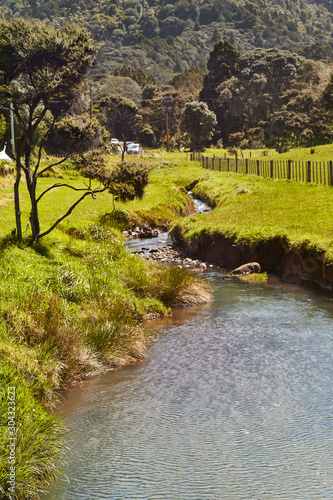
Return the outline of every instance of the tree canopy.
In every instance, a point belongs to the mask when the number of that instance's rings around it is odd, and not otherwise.
[[[165,0],[128,0],[124,1],[90,0],[78,0],[74,2],[63,0],[24,1],[20,0],[0,0],[0,13],[3,20],[21,16],[27,19],[47,20],[49,24],[61,25],[65,22],[74,22],[88,29],[99,45],[95,73],[111,74],[126,61],[126,65],[135,71],[140,67],[152,74],[161,82],[169,81],[174,74],[182,72],[194,65],[204,68],[208,56],[214,44],[221,39],[228,39],[242,53],[259,48],[277,48],[297,52],[318,42],[332,50],[332,39],[331,35],[333,14],[332,0],[268,0],[264,2],[260,0]],[[327,58],[325,47],[322,54]],[[316,55],[321,52],[315,49]]]
[[[214,45],[214,49],[210,53],[207,65],[208,73],[204,76],[203,88],[200,94],[200,100],[207,100],[217,98],[216,87],[223,82],[229,79],[239,72],[239,64],[238,62],[241,54],[237,51],[235,47],[231,44],[229,40],[223,41],[222,40]]]
[[[208,108],[207,104],[203,102],[194,101],[186,104],[183,114],[181,124],[181,129],[189,136],[192,149],[201,148],[205,143],[211,139],[217,123],[215,114]]]
[[[277,49],[258,49],[243,55],[239,59],[239,71],[230,78],[221,82],[217,88],[218,98],[209,104],[217,116],[221,136],[224,143],[228,143],[229,137],[241,132],[245,139],[258,145],[263,141],[268,145],[275,145],[279,150],[287,145],[312,145],[312,143],[323,143],[330,140],[328,115],[324,105],[328,90],[322,95],[323,90],[328,85],[330,70],[325,63],[306,60],[299,55]]]

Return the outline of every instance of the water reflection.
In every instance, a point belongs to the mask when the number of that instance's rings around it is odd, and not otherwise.
[[[105,499],[235,500],[241,499],[270,500],[274,499],[293,500],[333,498],[332,426],[333,422],[332,387],[332,303],[303,290],[298,294],[291,293],[291,287],[249,285],[234,281],[222,281],[212,272],[208,277],[215,289],[215,302],[210,306],[175,311],[172,319],[165,319],[146,326],[159,336],[151,349],[146,363],[117,370],[78,386],[64,395],[63,414],[70,429],[69,444],[71,449],[65,471],[69,479],[59,481],[46,500]]]

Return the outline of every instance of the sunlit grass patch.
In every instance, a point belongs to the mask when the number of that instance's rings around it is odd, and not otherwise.
[[[256,283],[267,283],[267,278],[268,280],[267,273],[265,272],[263,273],[253,273],[245,275],[241,275],[243,274],[233,276],[243,282]]]
[[[324,252],[326,260],[333,260],[333,226],[332,222],[333,204],[332,187],[299,183],[274,179],[268,179],[247,175],[243,175],[221,172],[210,172],[193,187],[193,193],[199,197],[206,196],[216,208],[210,213],[200,216],[195,215],[185,220],[177,220],[177,225],[186,239],[199,238],[201,234],[218,233],[226,236],[235,243],[244,242],[252,245],[278,237],[283,239],[291,246],[296,248],[302,244],[313,251]]]

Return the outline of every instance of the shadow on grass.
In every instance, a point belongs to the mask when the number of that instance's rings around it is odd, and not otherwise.
[[[19,248],[24,248],[29,247],[35,251],[35,252],[44,257],[50,257],[50,252],[48,246],[40,242],[33,242],[32,238],[27,238],[20,241],[13,232],[0,239],[0,252],[4,251],[8,248],[15,246]]]

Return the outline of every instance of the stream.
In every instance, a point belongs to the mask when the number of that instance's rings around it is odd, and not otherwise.
[[[267,284],[248,284],[232,280],[220,280],[218,272],[208,271],[204,275],[214,288],[214,301],[212,305],[175,310],[172,316],[146,325],[156,337],[145,363],[118,369],[81,384],[64,393],[60,411],[69,430],[68,440],[69,450],[64,471],[67,477],[61,477],[45,500],[101,499],[106,500],[200,500],[311,500],[333,499],[333,388],[333,350],[332,327],[333,303],[322,294],[280,283],[273,279]]]
[[[249,284],[236,280],[220,278],[220,273],[211,269],[204,272],[203,277],[211,283],[214,295],[213,304],[174,310],[172,316],[145,324],[154,339],[146,362],[114,370],[104,375],[76,385],[73,389],[63,392],[58,410],[69,430],[67,462],[63,474],[43,500],[319,500],[333,499],[333,301],[323,293],[285,284],[272,277],[267,284]],[[166,233],[148,241],[132,240],[127,243],[132,252],[144,247],[159,248],[169,242]],[[196,204],[203,213],[208,208]]]

